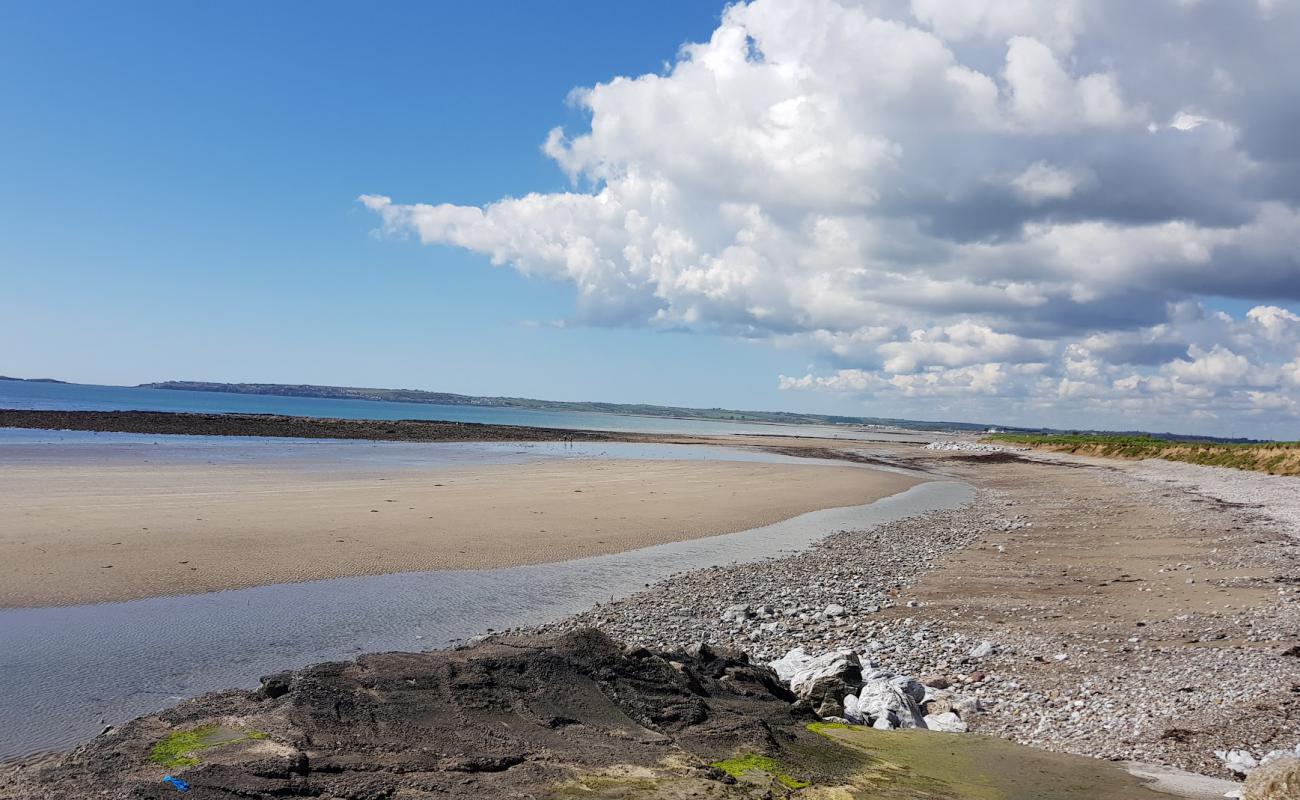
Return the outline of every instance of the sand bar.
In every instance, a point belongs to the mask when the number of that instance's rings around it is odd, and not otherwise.
[[[575,459],[448,469],[406,469],[387,471],[305,470],[283,465],[104,464],[10,465],[0,468],[0,607],[61,605],[202,592],[275,583],[419,570],[486,568],[550,562],[750,529],[820,508],[863,504],[911,487],[915,479],[859,467],[728,462]]]

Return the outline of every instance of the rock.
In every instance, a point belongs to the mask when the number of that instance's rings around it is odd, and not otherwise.
[[[281,672],[262,677],[260,681],[261,685],[256,695],[261,699],[275,699],[288,693],[291,687],[292,672]]]
[[[1293,755],[1289,755],[1267,760],[1251,771],[1242,790],[1242,800],[1293,800],[1300,797],[1300,759]]]
[[[741,621],[748,618],[751,615],[750,606],[746,604],[736,604],[728,607],[723,611],[721,618],[723,622]]]
[[[956,710],[953,696],[946,692],[939,692],[927,696],[926,700],[921,705],[923,714],[927,716],[940,714]]]
[[[788,651],[782,658],[769,662],[769,666],[776,672],[781,681],[789,683],[796,673],[807,665],[812,659],[801,646]]]
[[[824,654],[809,661],[790,678],[790,689],[799,699],[808,701],[819,716],[844,716],[843,698],[861,683],[861,668],[858,656],[850,651],[839,651]]]
[[[959,733],[967,732],[968,724],[951,711],[927,715],[923,718],[927,728],[940,732]]]
[[[1249,751],[1240,749],[1232,750],[1216,750],[1215,754],[1223,763],[1226,768],[1236,774],[1243,776],[1248,774],[1259,765],[1258,761]]]
[[[953,710],[964,719],[969,719],[983,710],[978,698],[972,697],[957,698],[953,703]]]
[[[926,693],[926,689],[920,682],[913,678],[908,676],[899,676],[891,679],[892,684],[919,706],[925,699]]]
[[[830,604],[824,609],[823,613],[829,617],[841,617],[845,615],[846,611],[844,606],[837,604]]]
[[[652,654],[650,650],[642,646],[636,645],[629,645],[624,648],[624,655],[632,659],[641,659],[650,657]]]
[[[985,640],[971,650],[969,654],[971,658],[980,659],[994,655],[996,652],[996,646],[990,640]]]
[[[852,694],[846,694],[842,701],[843,709],[843,717],[852,723],[862,723],[862,718],[858,711],[858,697]]]
[[[947,678],[940,676],[922,676],[920,679],[921,683],[927,687],[940,690],[946,689],[950,687],[951,683]]]
[[[924,715],[904,683],[900,684],[898,679],[877,679],[864,684],[858,695],[857,713],[864,723],[870,720],[874,727],[881,727],[879,721],[884,718],[891,722],[890,727],[917,728],[925,728]]]

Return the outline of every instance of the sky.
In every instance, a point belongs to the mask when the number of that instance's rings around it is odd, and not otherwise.
[[[49,3],[0,5],[0,373],[116,384],[172,379],[361,385],[547,398],[802,411],[1014,424],[1300,438],[1300,68],[1291,51],[1300,30],[1300,0],[753,0],[732,5],[661,1],[615,3]]]

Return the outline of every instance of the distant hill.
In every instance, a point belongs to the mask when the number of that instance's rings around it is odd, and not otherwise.
[[[903,427],[915,430],[958,430],[981,431],[989,426],[980,424],[940,422],[924,422],[896,419],[826,415],[774,411],[747,411],[718,408],[707,409],[582,401],[554,401],[512,397],[485,397],[419,390],[303,385],[240,383],[236,384],[194,381],[167,381],[143,384],[139,388],[199,391],[243,394],[420,403],[444,405],[534,409],[552,411],[594,412],[667,418],[721,420],[782,424],[865,425]]]
[[[0,381],[13,381],[37,383],[60,384],[67,384],[70,382],[49,378],[22,378],[0,375]]]

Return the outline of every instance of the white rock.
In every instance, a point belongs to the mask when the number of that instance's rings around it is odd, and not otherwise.
[[[833,617],[841,617],[846,613],[846,609],[842,605],[836,604],[830,604],[825,608],[823,612],[826,616]]]
[[[969,654],[971,658],[984,658],[993,655],[996,651],[995,645],[990,640],[985,640],[971,650]]]
[[[918,705],[924,701],[926,692],[926,688],[919,681],[909,676],[899,676],[889,679],[892,685]]]
[[[842,679],[848,682],[856,683],[860,676],[860,663],[856,654],[851,651],[834,651],[814,658],[807,662],[793,674],[789,681],[791,691],[803,698],[812,694],[816,687],[830,680]]]
[[[797,647],[787,652],[782,658],[769,662],[769,666],[774,670],[781,681],[788,683],[798,671],[804,668],[812,659],[802,647]]]
[[[858,698],[854,695],[850,694],[845,696],[843,701],[844,709],[844,717],[850,722],[857,724],[863,724],[863,720],[858,711]]]
[[[1226,768],[1235,773],[1244,776],[1254,769],[1259,766],[1259,762],[1249,751],[1240,749],[1220,750],[1214,751],[1216,756],[1223,762]]]
[[[959,733],[967,732],[969,725],[954,713],[950,711],[937,714],[924,716],[924,722],[929,729],[942,732]]]
[[[880,727],[879,720],[892,714],[898,727],[909,728],[926,728],[924,717],[918,704],[908,692],[895,683],[896,679],[878,679],[866,682],[859,692],[857,712],[863,719],[873,719],[875,727]]]

